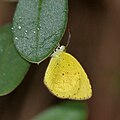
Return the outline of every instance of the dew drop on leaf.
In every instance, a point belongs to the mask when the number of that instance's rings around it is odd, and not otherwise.
[[[21,29],[23,27],[19,26],[18,25],[18,29]]]
[[[17,36],[16,38],[15,36],[15,40],[18,40]]]

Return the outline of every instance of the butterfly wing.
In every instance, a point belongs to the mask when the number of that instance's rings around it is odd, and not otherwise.
[[[82,99],[87,97],[85,96],[89,94],[88,91],[90,91],[91,87],[91,86],[87,84],[89,84],[89,80],[88,80],[87,76],[82,67],[76,59],[71,55],[70,54],[63,51],[57,54],[57,55],[52,57],[49,64],[45,74],[44,82],[47,87],[50,91],[52,93],[56,96],[60,98],[77,99]],[[84,78],[85,80],[82,79]],[[83,84],[85,85],[82,85]],[[82,92],[84,93],[81,93]]]
[[[87,75],[81,65],[80,66],[80,89],[78,89],[77,93],[72,96],[71,95],[69,99],[83,100],[89,99],[92,95],[92,91],[90,82],[87,76]]]

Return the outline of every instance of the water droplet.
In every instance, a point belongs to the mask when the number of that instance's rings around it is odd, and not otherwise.
[[[21,20],[22,19],[19,15],[19,20]]]
[[[40,30],[40,28],[37,28],[37,30]]]
[[[16,38],[15,36],[15,40],[18,40],[17,36]]]
[[[29,31],[25,30],[25,34],[27,34],[27,32]]]
[[[12,27],[11,29],[13,30],[15,28]]]
[[[21,29],[23,27],[19,26],[18,25],[18,29]]]
[[[34,34],[37,32],[33,31]]]

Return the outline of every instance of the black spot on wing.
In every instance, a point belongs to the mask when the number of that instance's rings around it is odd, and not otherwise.
[[[76,73],[75,71],[74,75],[78,74]]]
[[[67,65],[70,66],[70,64]]]

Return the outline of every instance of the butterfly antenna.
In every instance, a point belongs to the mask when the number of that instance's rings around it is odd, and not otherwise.
[[[68,38],[67,42],[66,47],[67,48],[70,42],[71,36],[71,32],[69,28],[68,31]]]

